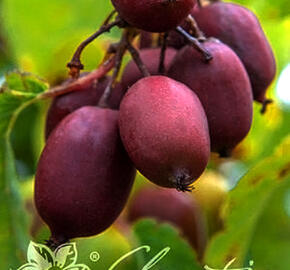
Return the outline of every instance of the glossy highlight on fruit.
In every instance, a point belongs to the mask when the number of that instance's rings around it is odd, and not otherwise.
[[[265,92],[275,77],[276,69],[275,59],[272,50],[260,24],[256,16],[248,9],[239,5],[231,3],[217,2],[199,9],[194,8],[192,13],[202,31],[209,37],[216,37],[229,46],[237,53],[244,65],[249,75],[255,100],[262,103],[265,102]]]
[[[205,62],[201,54],[189,45],[180,50],[173,61],[168,74],[172,78],[185,84],[197,94],[205,110],[207,117],[210,131],[211,151],[217,152],[222,156],[228,156],[233,148],[246,136],[250,129],[252,121],[252,103],[253,101],[250,82],[248,76],[244,67],[237,55],[226,45],[216,40],[212,39],[203,43],[204,48],[212,54],[213,58],[210,62]]]
[[[109,227],[115,220],[122,210],[127,200],[135,175],[135,171],[122,144],[118,130],[118,112],[110,109],[103,109],[95,107],[85,106],[68,115],[57,127],[49,137],[38,164],[35,186],[35,201],[38,212],[51,231],[51,242],[56,245],[63,243],[72,238],[96,235]]]
[[[149,48],[151,49],[146,49],[140,50],[139,54],[141,59],[151,75],[158,75],[159,73],[159,66],[161,49],[159,48]],[[124,89],[127,89],[140,79],[143,77],[139,69],[136,64],[132,59],[127,65],[124,70],[121,82]],[[167,48],[165,55],[164,68],[165,73],[167,72],[173,59],[177,52],[177,51],[171,48]]]
[[[159,185],[184,191],[188,190],[189,186],[201,175],[207,165],[209,157],[210,146],[207,120],[202,106],[199,100],[195,94],[183,84],[164,76],[150,76],[140,80],[131,87],[121,102],[119,124],[121,137],[124,145],[131,159],[136,167],[146,178]]]
[[[134,27],[138,28],[145,31],[152,32],[164,32],[173,29],[179,25],[181,21],[185,19],[195,4],[197,0],[130,0],[132,1],[124,0],[111,0],[120,17]]]
[[[109,81],[109,77],[104,77],[97,82],[89,85],[80,86],[80,89],[57,97],[53,99],[52,103],[49,108],[47,115],[45,131],[46,140],[52,131],[60,122],[64,117],[81,107],[86,106],[96,106],[104,91]],[[122,98],[125,93],[120,83],[117,83],[114,88],[111,96],[108,102],[111,109],[118,109]]]
[[[195,249],[200,258],[202,255],[206,245],[207,237],[206,226],[203,214],[201,209],[194,197],[184,193],[181,193],[171,189],[164,189],[153,187],[145,187],[138,191],[131,200],[128,211],[128,219],[132,222],[144,218],[154,218],[161,222],[168,222],[178,227],[183,235]]]

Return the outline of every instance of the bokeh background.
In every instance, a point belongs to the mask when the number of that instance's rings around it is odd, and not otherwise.
[[[172,250],[154,269],[202,269],[206,263],[213,268],[220,268],[233,258],[237,258],[234,265],[240,267],[247,266],[250,260],[254,261],[254,269],[260,270],[273,269],[279,270],[290,269],[290,180],[289,176],[290,164],[289,156],[290,148],[290,5],[287,0],[267,1],[261,0],[235,1],[254,11],[259,18],[274,51],[277,63],[277,75],[267,94],[275,101],[264,116],[259,113],[260,108],[259,104],[254,104],[254,121],[249,136],[237,147],[231,159],[220,159],[213,154],[208,170],[203,177],[212,182],[222,178],[226,185],[225,195],[217,211],[224,225],[208,235],[209,240],[204,258],[201,262],[197,261],[194,250],[182,239],[178,236],[178,229],[166,225],[158,226],[152,221],[141,222],[134,227],[125,225],[123,220],[101,235],[90,239],[79,240],[79,262],[88,264],[93,269],[107,269],[118,258],[135,247],[144,244],[152,245],[152,253],[132,257],[119,266],[120,269],[142,269],[142,262],[146,262],[165,246],[170,246]],[[44,79],[51,85],[57,84],[67,76],[66,64],[78,44],[97,29],[112,8],[109,0],[0,0],[0,82],[3,82],[5,73],[15,70],[30,72]],[[12,153],[7,151],[5,143],[0,143],[0,263],[2,269],[15,269],[26,262],[26,250],[30,240],[43,243],[48,237],[48,230],[37,217],[33,204],[33,179],[38,159],[44,144],[44,126],[45,116],[49,101],[34,104],[25,109],[18,117],[10,137],[14,156],[7,163],[4,158]],[[120,35],[120,30],[114,30],[92,43],[85,51],[82,57],[86,72],[96,68],[110,42],[116,41]],[[15,164],[17,181],[13,181],[13,188],[8,189],[10,178],[4,175],[7,169]],[[144,185],[149,185],[147,180],[138,174],[133,194]],[[92,263],[89,259],[89,253],[97,249],[101,256],[100,262]],[[200,202],[208,205],[213,198],[205,193]],[[5,121],[5,114],[0,109],[0,121]],[[208,215],[206,208],[202,205],[205,215]]]

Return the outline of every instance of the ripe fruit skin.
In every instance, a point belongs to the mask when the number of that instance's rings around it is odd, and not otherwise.
[[[172,29],[178,26],[181,21],[188,15],[195,4],[197,0],[130,0],[132,1],[124,0],[111,0],[114,6],[118,12],[121,18],[122,18],[127,22],[134,27],[150,32],[164,32]]]
[[[212,55],[214,59],[209,62],[205,62],[201,54],[191,47],[187,46],[180,50],[173,61],[168,74],[172,78],[185,84],[195,92],[199,98],[205,110],[207,117],[209,126],[211,143],[211,151],[220,153],[221,156],[226,156],[247,134],[251,126],[252,118],[252,96],[251,87],[248,76],[241,62],[234,52],[226,45],[216,40],[210,40],[202,44]]]
[[[59,244],[72,238],[96,235],[109,227],[121,212],[125,204],[133,182],[135,171],[122,145],[118,130],[118,112],[108,109],[103,109],[95,107],[85,106],[68,115],[51,134],[43,151],[37,168],[35,188],[35,201],[37,209],[41,217],[48,225],[52,233],[51,240],[55,243]]]
[[[237,53],[244,65],[247,71],[251,81],[253,94],[256,101],[263,103],[265,100],[265,93],[267,88],[275,77],[276,69],[275,59],[271,48],[256,16],[249,10],[236,4],[228,3],[218,2],[199,9],[193,9],[193,15],[201,29],[208,37],[216,37],[229,46]]]
[[[50,107],[47,114],[46,125],[45,130],[45,134],[46,140],[52,131],[60,122],[64,117],[81,107],[91,105],[96,106],[104,91],[108,83],[108,77],[105,77],[93,85],[85,86],[78,90],[54,98]],[[122,98],[125,93],[120,83],[117,83],[115,87],[109,100],[109,104],[110,108],[114,109],[118,109],[120,102]]]
[[[164,76],[150,76],[140,80],[131,87],[121,102],[119,124],[121,137],[124,145],[128,153],[136,168],[147,178],[156,184],[166,187],[175,188],[183,191],[187,190],[188,186],[201,175],[207,164],[209,157],[209,138],[207,120],[204,111],[200,102],[195,94],[183,84]]]
[[[140,56],[144,64],[147,68],[150,74],[153,75],[158,75],[159,63],[161,49],[159,48],[153,48],[149,49],[144,49],[140,51]],[[143,77],[137,66],[133,60],[131,60],[125,68],[123,74],[121,82],[124,89],[126,89],[133,85],[136,82]],[[171,62],[177,53],[175,49],[167,48],[165,55],[164,68],[165,66],[165,73],[167,72],[170,66]]]
[[[199,205],[193,197],[188,194],[181,193],[174,190],[149,187],[145,187],[137,192],[130,203],[128,211],[128,219],[132,222],[144,218],[156,218],[158,221],[171,223],[179,228],[185,237],[196,250],[200,258],[204,251],[206,244],[207,236],[205,222]]]

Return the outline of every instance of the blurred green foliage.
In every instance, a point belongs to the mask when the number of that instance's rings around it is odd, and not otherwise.
[[[223,267],[231,258],[236,257],[235,267],[247,266],[250,259],[255,261],[253,268],[258,270],[273,269],[281,270],[289,268],[290,264],[288,253],[290,249],[290,218],[289,137],[290,110],[284,108],[276,97],[276,83],[280,73],[290,62],[290,6],[287,0],[266,1],[262,0],[240,0],[235,1],[253,10],[258,16],[272,46],[277,60],[277,76],[269,90],[269,97],[275,100],[264,116],[259,113],[260,105],[254,104],[254,122],[250,133],[244,142],[236,150],[230,162],[213,157],[211,167],[222,172],[226,176],[233,179],[237,186],[230,192],[222,213],[225,223],[225,230],[212,238],[206,253],[205,261],[199,265],[195,258],[194,252],[178,235],[174,229],[166,225],[160,226],[151,221],[141,222],[122,236],[110,236],[110,233],[93,239],[78,240],[83,253],[90,250],[92,245],[103,252],[104,263],[95,269],[106,269],[117,257],[139,245],[150,245],[153,252],[131,256],[133,260],[118,269],[139,269],[165,246],[170,246],[171,250],[153,269],[201,269],[205,263],[214,268]],[[0,93],[0,262],[3,269],[16,268],[24,263],[29,239],[34,238],[29,231],[27,218],[35,218],[33,213],[24,207],[24,201],[32,201],[33,192],[30,188],[25,194],[20,187],[33,177],[39,155],[44,143],[44,128],[45,113],[49,102],[39,102],[28,107],[37,96],[47,89],[48,85],[37,77],[16,73],[8,76],[4,93]],[[31,72],[46,79],[52,86],[67,77],[66,65],[77,45],[97,29],[112,8],[110,0],[29,0],[0,0],[0,78],[6,72],[15,69]],[[108,44],[116,40],[120,34],[120,30],[114,30],[91,44],[84,53],[82,58],[86,70],[92,70],[98,65]],[[44,241],[46,233],[38,235],[37,241]],[[138,186],[142,186],[143,177],[138,175]],[[246,174],[239,182],[239,175]],[[221,168],[227,163],[227,171]]]

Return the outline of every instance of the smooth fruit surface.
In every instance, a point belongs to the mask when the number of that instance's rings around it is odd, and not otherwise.
[[[158,185],[183,190],[187,190],[188,186],[201,175],[207,164],[209,156],[209,137],[207,120],[202,106],[199,100],[195,94],[183,84],[164,76],[152,76],[141,79],[130,88],[121,102],[119,124],[121,137],[125,147],[130,157],[138,170],[147,178]]]
[[[146,49],[140,50],[140,56],[144,64],[147,68],[150,74],[153,75],[158,75],[159,73],[158,68],[159,70],[159,65],[161,49],[159,48],[152,48],[150,49]],[[131,60],[127,65],[124,70],[121,82],[124,89],[126,89],[133,85],[136,82],[143,77],[137,66],[133,60]],[[176,54],[176,50],[175,50],[171,48],[167,48],[165,55],[164,68],[165,73],[167,72],[170,66],[171,62]]]
[[[52,235],[51,239],[56,243],[60,243],[72,238],[96,235],[109,227],[121,212],[127,200],[135,174],[135,171],[122,145],[118,130],[118,111],[87,106],[77,110],[65,118],[51,134],[44,149],[39,162],[36,175],[35,192],[35,200],[37,209],[41,217],[49,226]]]
[[[230,3],[218,2],[199,9],[195,8],[193,11],[193,15],[201,29],[207,37],[216,37],[228,45],[237,53],[244,65],[247,71],[251,81],[254,99],[260,102],[265,102],[265,91],[274,78],[276,71],[275,59],[272,50],[257,18],[251,11],[239,5]]]
[[[211,150],[225,156],[246,136],[250,129],[252,121],[252,103],[253,101],[250,82],[244,67],[235,53],[226,45],[216,40],[211,40],[202,44],[212,55],[214,59],[209,62],[205,62],[201,54],[191,46],[187,46],[180,50],[176,56],[168,73],[169,76],[185,84],[195,92],[199,98],[205,110],[207,117],[209,126],[211,143]]]
[[[171,223],[179,228],[182,234],[196,250],[200,257],[203,253],[206,243],[207,234],[203,215],[199,205],[193,197],[188,194],[181,193],[171,189],[165,189],[149,187],[145,187],[138,191],[133,198],[129,206],[128,213],[128,219],[132,222],[144,218],[154,218],[162,222],[167,222]]]
[[[52,131],[60,122],[63,118],[77,109],[89,105],[96,106],[104,91],[108,83],[109,77],[104,77],[97,82],[90,85],[80,86],[79,90],[71,92],[67,94],[59,96],[53,99],[47,114],[46,124],[45,131],[46,140]],[[117,83],[112,92],[112,94],[109,100],[109,104],[110,108],[114,109],[118,109],[121,100],[124,94],[123,88],[120,83]]]
[[[122,19],[123,19],[130,24],[135,27],[146,31],[153,32],[164,32],[172,29],[178,26],[181,21],[185,19],[192,9],[196,2],[195,0],[112,0],[112,2]]]

